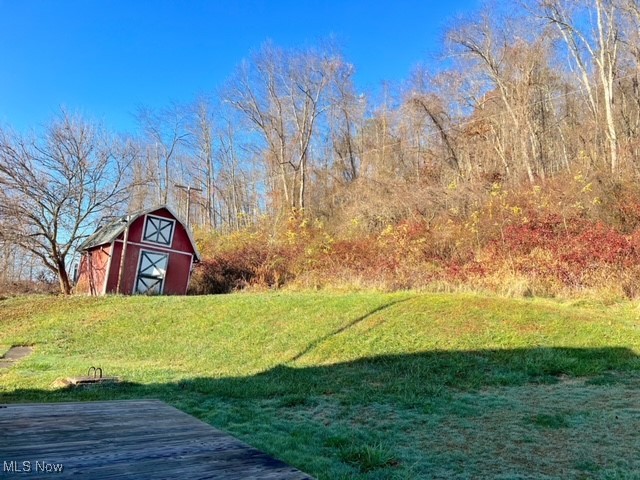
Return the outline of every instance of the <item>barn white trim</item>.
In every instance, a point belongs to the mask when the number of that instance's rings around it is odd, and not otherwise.
[[[128,241],[127,243],[130,245],[138,246],[138,247],[150,250],[154,250],[154,249],[159,251],[166,252],[176,253],[192,257],[193,258],[192,254],[188,252],[182,251],[177,250],[160,246],[156,244],[144,244],[136,242]],[[124,240],[118,239],[114,241],[122,244]]]

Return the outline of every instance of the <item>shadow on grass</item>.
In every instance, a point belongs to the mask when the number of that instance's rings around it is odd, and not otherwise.
[[[288,363],[291,363],[297,361],[306,355],[320,345],[331,338],[336,336],[364,322],[374,315],[390,308],[398,304],[411,300],[413,298],[409,297],[404,299],[397,300],[380,306],[361,316],[351,321],[345,325],[315,340],[311,343],[303,350],[294,356]]]
[[[602,410],[603,404],[589,404],[571,388],[573,378],[582,378],[581,384],[602,385],[591,389],[600,393],[618,390],[608,386],[614,383],[638,382],[636,374],[640,371],[640,357],[628,348],[532,348],[501,350],[436,351],[399,355],[386,355],[329,365],[297,367],[291,362],[252,376],[220,378],[197,376],[178,380],[160,372],[147,371],[147,378],[155,378],[155,383],[126,382],[75,388],[2,390],[0,385],[0,403],[80,401],[153,398],[161,400],[239,437],[249,443],[319,478],[397,479],[416,478],[491,478],[498,472],[505,478],[521,478],[517,471],[529,478],[551,478],[558,471],[571,470],[564,478],[631,478],[627,473],[634,470],[633,449],[635,430],[619,426],[632,425],[633,410],[620,409],[620,392],[607,397],[617,402],[603,418],[608,419],[607,430],[597,430],[599,419],[589,420],[590,436],[610,435],[609,426],[620,429],[627,440],[604,449],[598,441],[567,444],[565,432],[577,418],[583,423],[594,412]],[[526,386],[535,388],[554,383],[562,395],[553,395],[544,406],[535,402],[514,414],[510,403],[498,408],[508,411],[495,421],[500,423],[496,434],[494,423],[471,422],[477,430],[489,429],[487,435],[474,435],[458,425],[464,424],[487,403],[469,404],[462,393],[493,387],[507,394],[501,387]],[[555,411],[558,399],[564,397],[571,403],[579,403],[576,415],[563,409]],[[534,451],[546,451],[544,465],[526,463]],[[445,427],[435,436],[439,422],[456,426],[450,432]],[[503,449],[505,438],[516,446],[510,454]],[[556,456],[554,452],[564,451],[570,446],[569,453]],[[616,463],[612,474],[605,468]],[[458,439],[469,436],[461,447]],[[584,462],[583,457],[601,460]],[[524,441],[521,437],[521,431],[528,432]],[[551,433],[560,432],[557,440]],[[593,476],[593,470],[604,473]]]
[[[434,351],[412,354],[378,356],[337,364],[298,368],[290,365],[279,365],[269,370],[252,376],[222,378],[200,377],[143,384],[125,381],[121,383],[51,390],[39,389],[20,389],[8,392],[0,392],[0,403],[122,399],[133,398],[156,398],[176,404],[182,403],[181,399],[216,398],[220,400],[246,400],[259,401],[277,399],[282,401],[284,406],[302,403],[315,396],[331,396],[344,403],[360,405],[385,402],[411,407],[453,391],[472,391],[488,387],[557,383],[572,377],[588,377],[593,384],[606,384],[618,381],[618,373],[640,372],[640,357],[628,348],[611,347],[607,348],[536,348],[466,351]]]

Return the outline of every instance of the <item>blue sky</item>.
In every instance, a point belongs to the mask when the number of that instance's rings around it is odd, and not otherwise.
[[[133,114],[138,106],[161,107],[172,101],[185,103],[200,94],[212,92],[230,76],[238,63],[268,39],[284,48],[312,43],[333,35],[342,46],[347,60],[355,65],[357,88],[367,91],[377,88],[384,81],[399,82],[407,78],[416,64],[430,60],[440,47],[445,29],[460,14],[467,14],[479,8],[480,0],[315,1],[311,0],[195,1],[137,0],[0,0],[0,123],[21,130],[37,127],[47,122],[62,106],[102,121],[109,127],[121,131],[134,131]]]

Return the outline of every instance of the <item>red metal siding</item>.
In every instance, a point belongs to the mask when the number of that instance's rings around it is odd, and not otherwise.
[[[141,247],[130,243],[127,248],[121,290],[124,294],[132,294],[134,289],[139,264],[140,252],[142,250],[168,254],[169,256],[165,280],[164,281],[163,294],[172,295],[184,295],[187,289],[192,258],[190,254],[171,252],[150,246]],[[122,248],[122,241],[114,243],[114,250],[108,283],[107,284],[107,293],[116,293],[116,288]]]
[[[120,266],[120,262],[122,246],[122,242],[115,241],[113,245],[112,259],[107,279],[106,288],[106,293],[116,293],[116,289],[118,278],[118,274]]]
[[[126,254],[123,279],[120,291],[126,294],[131,294],[134,290],[140,255],[140,250],[144,250],[161,253],[167,253],[169,257],[163,289],[163,294],[172,295],[184,295],[187,290],[192,260],[194,252],[189,238],[184,227],[176,220],[172,242],[170,247],[165,247],[142,241],[146,215],[144,215],[134,221],[129,228],[128,246],[126,250]],[[107,293],[116,293],[124,233],[115,241],[109,276],[107,283]],[[175,219],[165,208],[149,213],[154,216]],[[172,252],[167,249],[178,250]]]
[[[97,247],[87,252],[81,257],[78,280],[74,292],[84,294],[99,295],[104,292],[104,286],[107,275],[107,269],[109,265],[109,261],[111,245],[107,244],[100,247]]]
[[[129,234],[129,242],[143,243],[153,248],[153,243],[143,242],[142,240],[144,227],[147,215],[166,218],[174,220],[175,219],[168,210],[163,208],[142,216],[134,221],[130,227]],[[172,243],[168,248],[192,254],[195,253],[193,249],[188,235],[181,223],[176,220]],[[121,241],[123,238],[123,234],[118,237]]]

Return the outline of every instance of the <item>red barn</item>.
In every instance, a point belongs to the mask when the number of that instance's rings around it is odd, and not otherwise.
[[[169,207],[164,206],[150,209],[122,217],[111,223],[101,227],[80,246],[81,257],[75,292],[96,295],[111,293],[134,294],[157,294],[186,295],[193,263],[200,261],[200,255],[190,232]]]

